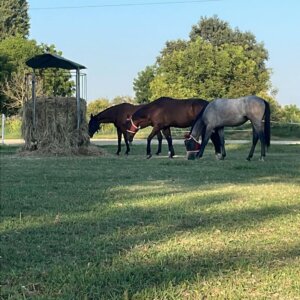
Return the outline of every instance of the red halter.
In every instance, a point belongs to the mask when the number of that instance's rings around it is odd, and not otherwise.
[[[132,118],[128,119],[127,120],[131,122],[131,124],[130,128],[126,130],[128,132],[133,134],[137,133],[137,132],[140,128],[140,126],[136,126],[133,122]]]
[[[188,153],[194,153],[199,152],[201,145],[202,144],[198,141],[197,141],[195,137],[193,137],[190,133],[189,137],[186,137],[186,140],[190,140],[191,139],[196,143],[195,145],[195,149],[193,150],[185,151]]]

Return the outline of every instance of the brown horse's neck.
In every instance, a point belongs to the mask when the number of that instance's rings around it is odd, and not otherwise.
[[[115,114],[111,108],[108,108],[103,111],[97,114],[95,117],[99,123],[113,123],[115,120]]]
[[[140,114],[133,114],[132,119],[133,123],[137,126],[143,128],[148,126],[151,125],[151,121],[149,117],[148,119],[148,116],[138,113]]]
[[[151,103],[150,104],[142,105],[141,104],[141,108],[136,111],[132,116],[133,123],[142,128],[152,125],[152,121],[153,109]]]

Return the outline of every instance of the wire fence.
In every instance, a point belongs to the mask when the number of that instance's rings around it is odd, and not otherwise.
[[[287,138],[300,139],[300,123],[294,122],[283,122],[271,121],[271,133],[272,137],[279,138]],[[248,139],[252,137],[252,126],[250,122],[248,122],[238,127],[225,127],[225,138],[230,139]],[[111,124],[103,124],[103,125],[95,137],[98,138],[106,138],[111,137],[117,133],[115,127]],[[185,128],[179,128],[171,127],[171,131],[173,139],[182,139],[186,133],[190,131],[191,127]],[[149,135],[152,130],[152,127],[148,127],[141,130],[137,133],[135,138],[145,138]]]
[[[296,122],[285,122],[271,121],[271,132],[272,138],[276,138],[278,139],[282,138],[287,139],[300,139],[300,123]],[[2,144],[4,143],[4,138],[21,138],[21,117],[6,117],[2,114],[2,119],[0,123],[0,129]],[[252,123],[248,122],[238,127],[225,127],[225,139],[250,139],[252,135],[252,129],[251,124]],[[113,124],[103,124],[100,129],[98,133],[93,137],[97,138],[116,138],[117,133],[116,129]],[[178,128],[172,127],[171,129],[172,137],[175,139],[183,139],[184,135],[190,131],[191,127],[185,128]],[[136,138],[140,138],[144,139],[149,135],[152,130],[151,126],[137,132]]]

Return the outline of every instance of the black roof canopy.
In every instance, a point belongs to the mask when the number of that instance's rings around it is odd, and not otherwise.
[[[35,56],[26,61],[26,65],[35,69],[46,68],[60,68],[69,70],[78,69],[86,69],[86,67],[84,66],[64,58],[58,55],[49,53],[45,53],[45,54]]]

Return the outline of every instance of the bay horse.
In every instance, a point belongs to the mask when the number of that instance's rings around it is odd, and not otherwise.
[[[132,141],[134,136],[138,131],[138,130],[152,125],[153,128],[147,139],[147,158],[151,158],[151,139],[161,130],[168,143],[169,153],[169,157],[172,158],[175,154],[172,142],[172,139],[170,127],[184,128],[192,126],[198,114],[207,106],[209,102],[205,100],[192,98],[193,99],[175,99],[167,97],[161,97],[152,102],[146,104],[132,114],[131,118],[128,118],[127,125],[127,134],[129,141]],[[215,153],[220,155],[220,146],[219,142],[220,140],[216,133],[212,135],[211,139],[215,147]]]
[[[130,151],[129,143],[127,138],[126,131],[126,123],[128,116],[130,116],[144,105],[135,105],[128,103],[123,103],[108,108],[94,116],[91,113],[90,120],[88,126],[88,133],[91,138],[100,128],[100,123],[113,123],[117,130],[118,142],[118,146],[116,154],[118,155],[121,151],[121,145],[122,133],[123,135],[126,146],[126,150],[125,154],[128,155]],[[157,155],[161,153],[162,140],[162,136],[161,132],[158,132],[157,135],[158,142],[158,146]]]
[[[253,136],[252,141],[252,145],[247,160],[251,160],[258,140],[259,138],[261,145],[261,155],[260,160],[264,160],[265,154],[265,148],[270,146],[270,107],[268,101],[253,95],[234,99],[217,99],[211,102],[199,115],[185,141],[188,159],[201,158],[208,141],[213,132],[217,132],[220,138],[222,160],[226,155],[225,149],[224,132],[224,126],[239,126],[250,120],[252,127]],[[202,143],[197,142],[201,136],[202,138]]]

